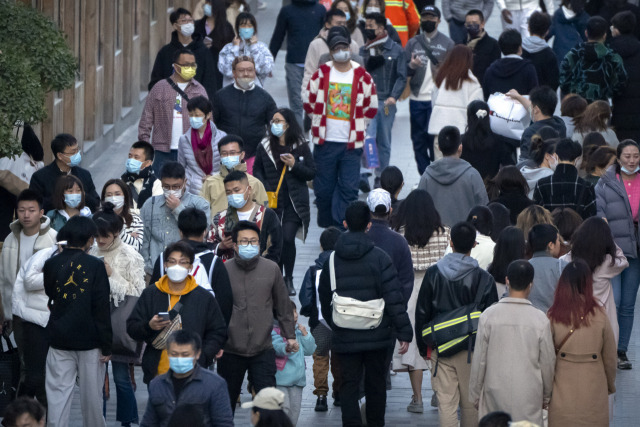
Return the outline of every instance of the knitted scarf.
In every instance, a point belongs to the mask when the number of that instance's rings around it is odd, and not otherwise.
[[[205,130],[202,138],[201,139],[198,130],[191,128],[191,141],[192,147],[196,161],[205,174],[206,175],[210,175],[212,171],[213,165],[212,132],[210,122],[207,121]]]

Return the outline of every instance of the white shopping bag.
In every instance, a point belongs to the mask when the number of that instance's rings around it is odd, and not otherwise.
[[[502,136],[520,141],[524,130],[529,126],[531,122],[529,114],[526,108],[517,101],[501,93],[495,93],[489,96],[488,103],[490,110],[490,122],[491,128],[494,133]]]

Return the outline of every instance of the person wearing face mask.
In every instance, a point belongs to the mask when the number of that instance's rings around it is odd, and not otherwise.
[[[235,255],[231,232],[236,224],[240,221],[249,221],[256,224],[260,230],[259,254],[276,263],[280,263],[283,243],[282,230],[280,219],[274,210],[258,204],[251,199],[252,189],[247,178],[247,173],[235,171],[225,177],[224,185],[229,207],[215,215],[208,240],[216,245],[216,254],[225,260],[233,258]],[[291,284],[290,291],[294,288]]]
[[[254,170],[255,177],[264,182],[267,189],[275,194],[276,204],[271,206],[279,217],[282,227],[283,243],[280,264],[284,271],[284,279],[291,296],[296,294],[293,281],[293,274],[296,256],[296,237],[301,230],[301,238],[304,243],[309,229],[310,217],[310,206],[307,182],[312,180],[316,174],[316,169],[312,154],[308,144],[292,110],[284,108],[279,110],[274,114],[271,124],[270,135],[263,140],[258,148]]]
[[[216,300],[210,291],[198,285],[191,273],[195,258],[194,249],[185,241],[178,241],[167,246],[163,254],[165,274],[156,282],[145,288],[127,321],[127,332],[131,338],[147,343],[142,360],[143,380],[145,384],[149,384],[153,378],[168,372],[176,367],[165,346],[155,340],[166,333],[165,328],[175,322],[180,322],[182,330],[193,332],[202,337],[203,349],[199,357],[192,359],[191,366],[195,360],[202,367],[207,367],[222,356],[225,343],[227,339],[226,323]]]
[[[558,164],[558,158],[555,151],[556,147],[557,138],[543,138],[539,133],[531,137],[531,149],[530,154],[533,165],[526,164],[520,167],[520,171],[526,180],[529,191],[527,195],[530,199],[533,199],[534,190],[537,183],[541,178],[552,176]]]
[[[140,250],[143,241],[144,227],[140,216],[131,210],[132,199],[127,185],[121,179],[111,179],[105,183],[102,191],[101,198],[102,204],[109,203],[113,203],[115,213],[123,219],[124,223],[119,233],[119,236],[122,242],[133,247],[136,251]]]
[[[70,218],[76,216],[91,217],[91,210],[86,206],[84,187],[79,179],[72,175],[67,175],[59,178],[56,184],[55,190],[52,197],[53,209],[47,212],[46,215],[50,220],[51,228],[58,231],[65,225]]]
[[[257,22],[254,16],[247,12],[242,12],[238,16],[235,22],[235,30],[238,35],[230,43],[226,44],[220,53],[218,64],[219,71],[224,75],[223,86],[226,86],[234,82],[234,76],[232,66],[233,60],[239,56],[249,56],[254,59],[256,74],[255,84],[261,87],[264,85],[266,78],[270,76],[272,72],[274,63],[274,59],[272,54],[266,45],[262,42],[258,41],[257,34]]]
[[[382,171],[389,165],[391,146],[392,129],[397,109],[396,102],[401,96],[406,84],[407,78],[405,53],[400,44],[390,39],[385,29],[386,18],[378,12],[366,15],[365,35],[368,41],[360,50],[360,54],[364,61],[366,69],[375,82],[378,95],[378,112],[367,128],[367,133],[369,137],[375,138],[380,160],[380,165],[375,171],[374,187],[378,188],[380,184],[380,178]]]
[[[640,260],[638,254],[638,228],[640,205],[639,189],[640,177],[640,148],[637,143],[632,140],[624,140],[617,146],[617,162],[607,169],[606,173],[600,177],[595,189],[597,210],[597,216],[607,220],[616,245],[621,248],[630,265],[620,275],[612,279],[612,286],[615,299],[620,332],[618,346],[618,369],[631,369],[632,365],[627,356],[627,352],[634,320],[634,311],[638,290],[640,286]]]
[[[314,73],[303,94],[304,108],[311,118],[315,160],[318,172],[314,180],[314,189],[318,211],[318,225],[324,228],[334,225],[341,227],[345,211],[348,205],[357,199],[360,176],[360,165],[363,149],[366,128],[370,120],[374,118],[378,109],[378,101],[375,84],[370,74],[359,64],[350,60],[351,54],[348,38],[337,32],[328,41],[330,51],[333,61],[323,65]]]
[[[457,44],[463,44],[467,43],[468,37],[474,38],[478,35],[472,35],[469,29],[466,18],[470,11],[474,11],[480,12],[484,27],[484,20],[490,18],[494,5],[494,1],[490,0],[483,0],[479,2],[476,0],[459,0],[455,1],[449,0],[442,0],[442,12],[449,25],[449,37]]]
[[[234,171],[247,172],[247,166],[244,160],[245,155],[243,139],[239,136],[230,134],[222,138],[218,143],[218,151],[220,154],[220,172],[207,177],[202,186],[200,196],[209,202],[211,207],[211,217],[229,207],[225,191],[224,180],[227,175]],[[251,175],[247,174],[247,178],[252,189],[252,199],[259,205],[264,205],[269,201],[264,186],[260,180]]]
[[[587,22],[590,16],[585,10],[585,0],[562,0],[558,9],[552,15],[552,24],[548,35],[549,39],[553,38],[553,44],[552,48],[559,64],[573,47],[586,41],[586,35],[585,33]],[[598,2],[589,2],[596,4]]]
[[[179,406],[193,405],[200,409],[202,426],[212,426],[229,427],[233,426],[233,418],[226,385],[221,377],[214,372],[201,367],[195,362],[201,357],[203,344],[199,335],[191,331],[185,330],[178,330],[171,334],[167,342],[167,352],[169,356],[170,370],[166,373],[154,379],[149,385],[149,401],[155,403],[147,406],[141,425],[148,426],[173,425],[168,421],[173,420],[172,415]],[[202,405],[203,401],[209,404]]]
[[[186,191],[198,195],[206,178],[220,171],[220,158],[218,150],[218,143],[227,134],[217,128],[213,122],[212,103],[204,97],[200,96],[190,100],[187,107],[191,129],[181,136],[178,151],[178,162],[185,167],[187,183]]]
[[[357,7],[354,7],[349,0],[337,0],[332,3],[330,10],[340,9],[346,14],[346,27],[348,30],[353,41],[355,41],[360,49],[366,42],[363,29],[357,26],[357,22],[359,18]]]
[[[74,387],[79,384],[83,425],[107,427],[103,414],[102,393],[105,377],[106,363],[111,359],[113,338],[110,313],[110,284],[105,264],[99,259],[87,253],[93,245],[98,234],[96,225],[90,218],[77,216],[70,219],[61,231],[67,240],[61,252],[46,261],[43,268],[44,289],[47,296],[50,315],[47,327],[50,348],[47,354],[45,384],[48,406],[48,426],[68,426]]]
[[[268,92],[256,84],[256,67],[254,58],[250,56],[237,56],[232,63],[233,74],[235,82],[218,91],[213,101],[213,120],[220,129],[228,134],[238,135],[244,140],[245,160],[248,173],[252,174],[256,150],[270,124],[271,119],[277,108],[275,101]]]
[[[479,82],[483,82],[485,72],[490,65],[495,61],[501,58],[501,53],[498,41],[489,35],[485,30],[485,25],[486,19],[484,13],[478,9],[472,9],[467,12],[465,18],[464,25],[466,33],[465,44],[473,50],[473,73],[477,78]]]
[[[140,141],[151,142],[155,151],[152,165],[156,175],[159,175],[164,163],[177,160],[177,154],[180,138],[189,128],[189,117],[185,108],[189,100],[198,96],[208,96],[205,88],[194,78],[197,69],[197,65],[194,53],[188,49],[182,48],[173,55],[173,66],[174,72],[170,77],[160,80],[149,92],[140,120],[138,128],[138,137]]]
[[[229,338],[224,348],[224,354],[218,364],[218,372],[227,382],[232,410],[235,408],[244,378],[247,371],[253,387],[257,393],[265,387],[276,387],[276,366],[275,353],[272,343],[271,334],[274,316],[278,321],[281,329],[281,334],[287,341],[286,350],[294,354],[301,349],[296,339],[295,324],[286,287],[280,269],[276,263],[260,255],[261,251],[261,230],[259,225],[252,221],[241,220],[234,225],[231,235],[232,246],[235,256],[225,264],[230,279],[233,295],[233,311],[228,329]]]
[[[385,16],[386,20],[385,29],[388,35],[391,39],[397,43],[403,45],[397,31],[395,29],[388,18],[386,18],[385,13],[385,2],[376,0],[365,0],[362,4],[362,14],[359,16],[357,24],[363,34],[365,29],[366,23],[365,16],[372,13],[379,13]]]
[[[207,221],[210,222],[210,206],[208,202],[199,196],[194,195],[185,191],[186,185],[185,170],[183,166],[176,162],[168,162],[162,167],[161,177],[163,196],[155,196],[147,200],[142,208],[140,213],[144,226],[144,234],[143,243],[140,251],[145,261],[145,273],[152,275],[154,262],[169,244],[181,240],[177,222],[179,214],[187,207],[195,207],[207,213]]]
[[[160,81],[170,77],[174,71],[174,66],[175,62],[174,57],[176,53],[185,48],[193,52],[197,66],[194,78],[204,87],[209,98],[212,98],[217,90],[216,65],[210,52],[203,40],[205,38],[200,33],[196,33],[194,20],[190,12],[183,8],[178,8],[170,14],[169,19],[173,30],[170,43],[161,48],[156,57],[148,86],[149,92]]]
[[[143,141],[138,141],[133,143],[129,151],[128,158],[125,164],[126,172],[120,177],[126,184],[131,194],[132,198],[130,208],[132,213],[139,214],[140,209],[149,197],[163,194],[160,180],[156,176],[152,167],[151,168],[154,158],[154,151],[153,147],[150,143]]]
[[[101,209],[92,218],[97,228],[96,246],[91,247],[89,254],[102,259],[109,278],[111,311],[111,318],[127,318],[134,306],[126,303],[128,299],[137,299],[145,288],[144,275],[144,261],[141,255],[132,247],[124,243],[119,237],[124,225],[124,219],[115,212],[115,205],[107,201]],[[134,379],[130,375],[129,364],[136,363],[142,350],[142,344],[129,348],[125,348],[118,343],[129,340],[124,322],[112,322],[113,341],[111,362],[114,382],[116,387],[117,403],[116,418],[124,427],[128,427],[132,424],[138,424],[138,415],[137,404],[132,383]]]
[[[51,149],[54,159],[50,164],[40,169],[33,174],[30,181],[29,188],[37,192],[43,196],[44,200],[43,209],[47,212],[54,208],[53,204],[54,192],[56,183],[60,177],[67,175],[72,175],[78,178],[82,185],[86,193],[86,204],[91,211],[97,210],[100,204],[100,199],[96,191],[94,183],[90,172],[79,166],[82,159],[81,149],[76,138],[72,135],[68,134],[58,134],[51,142]]]

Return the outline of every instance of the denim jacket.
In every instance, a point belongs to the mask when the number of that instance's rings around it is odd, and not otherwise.
[[[208,226],[211,224],[210,212],[210,206],[208,202],[201,197],[185,192],[181,199],[181,204],[172,211],[166,205],[164,196],[155,196],[147,200],[139,213],[144,225],[144,234],[143,243],[140,252],[144,259],[145,263],[145,272],[149,274],[153,274],[153,267],[156,260],[168,245],[180,240],[180,235],[177,222],[178,216],[185,208],[194,207],[203,211],[206,214]]]
[[[388,97],[392,97],[398,100],[404,90],[407,79],[407,71],[405,53],[400,44],[395,42],[388,36],[384,43],[368,48],[365,46],[360,47],[360,55],[364,61],[365,67],[375,82],[379,102],[384,102]],[[374,55],[383,55],[385,64],[373,69],[369,69],[368,62],[372,55],[372,50]]]

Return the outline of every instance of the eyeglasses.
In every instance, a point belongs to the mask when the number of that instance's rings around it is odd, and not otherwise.
[[[180,260],[180,261],[170,258],[166,260],[166,265],[170,267],[172,266],[179,265],[183,267],[188,268],[191,264],[189,261],[185,260]]]
[[[250,239],[243,239],[238,241],[238,245],[242,246],[246,246],[250,244],[255,246],[259,244],[259,239],[257,238],[249,240]]]
[[[270,122],[272,124],[286,124],[286,121],[284,120],[275,119]]]
[[[182,68],[183,67],[190,67],[197,68],[197,64],[195,63],[193,63],[181,64],[178,63],[176,64]]]
[[[221,151],[220,154],[221,157],[236,156],[238,156],[242,153],[239,151],[228,151],[230,152]]]
[[[162,185],[162,189],[168,191],[173,191],[182,190],[183,186],[183,184],[178,184],[170,186],[168,185]]]
[[[70,153],[62,151],[64,152],[60,153],[67,156],[72,156],[76,154],[80,151],[80,147],[76,147],[76,149],[75,149],[71,152]]]

